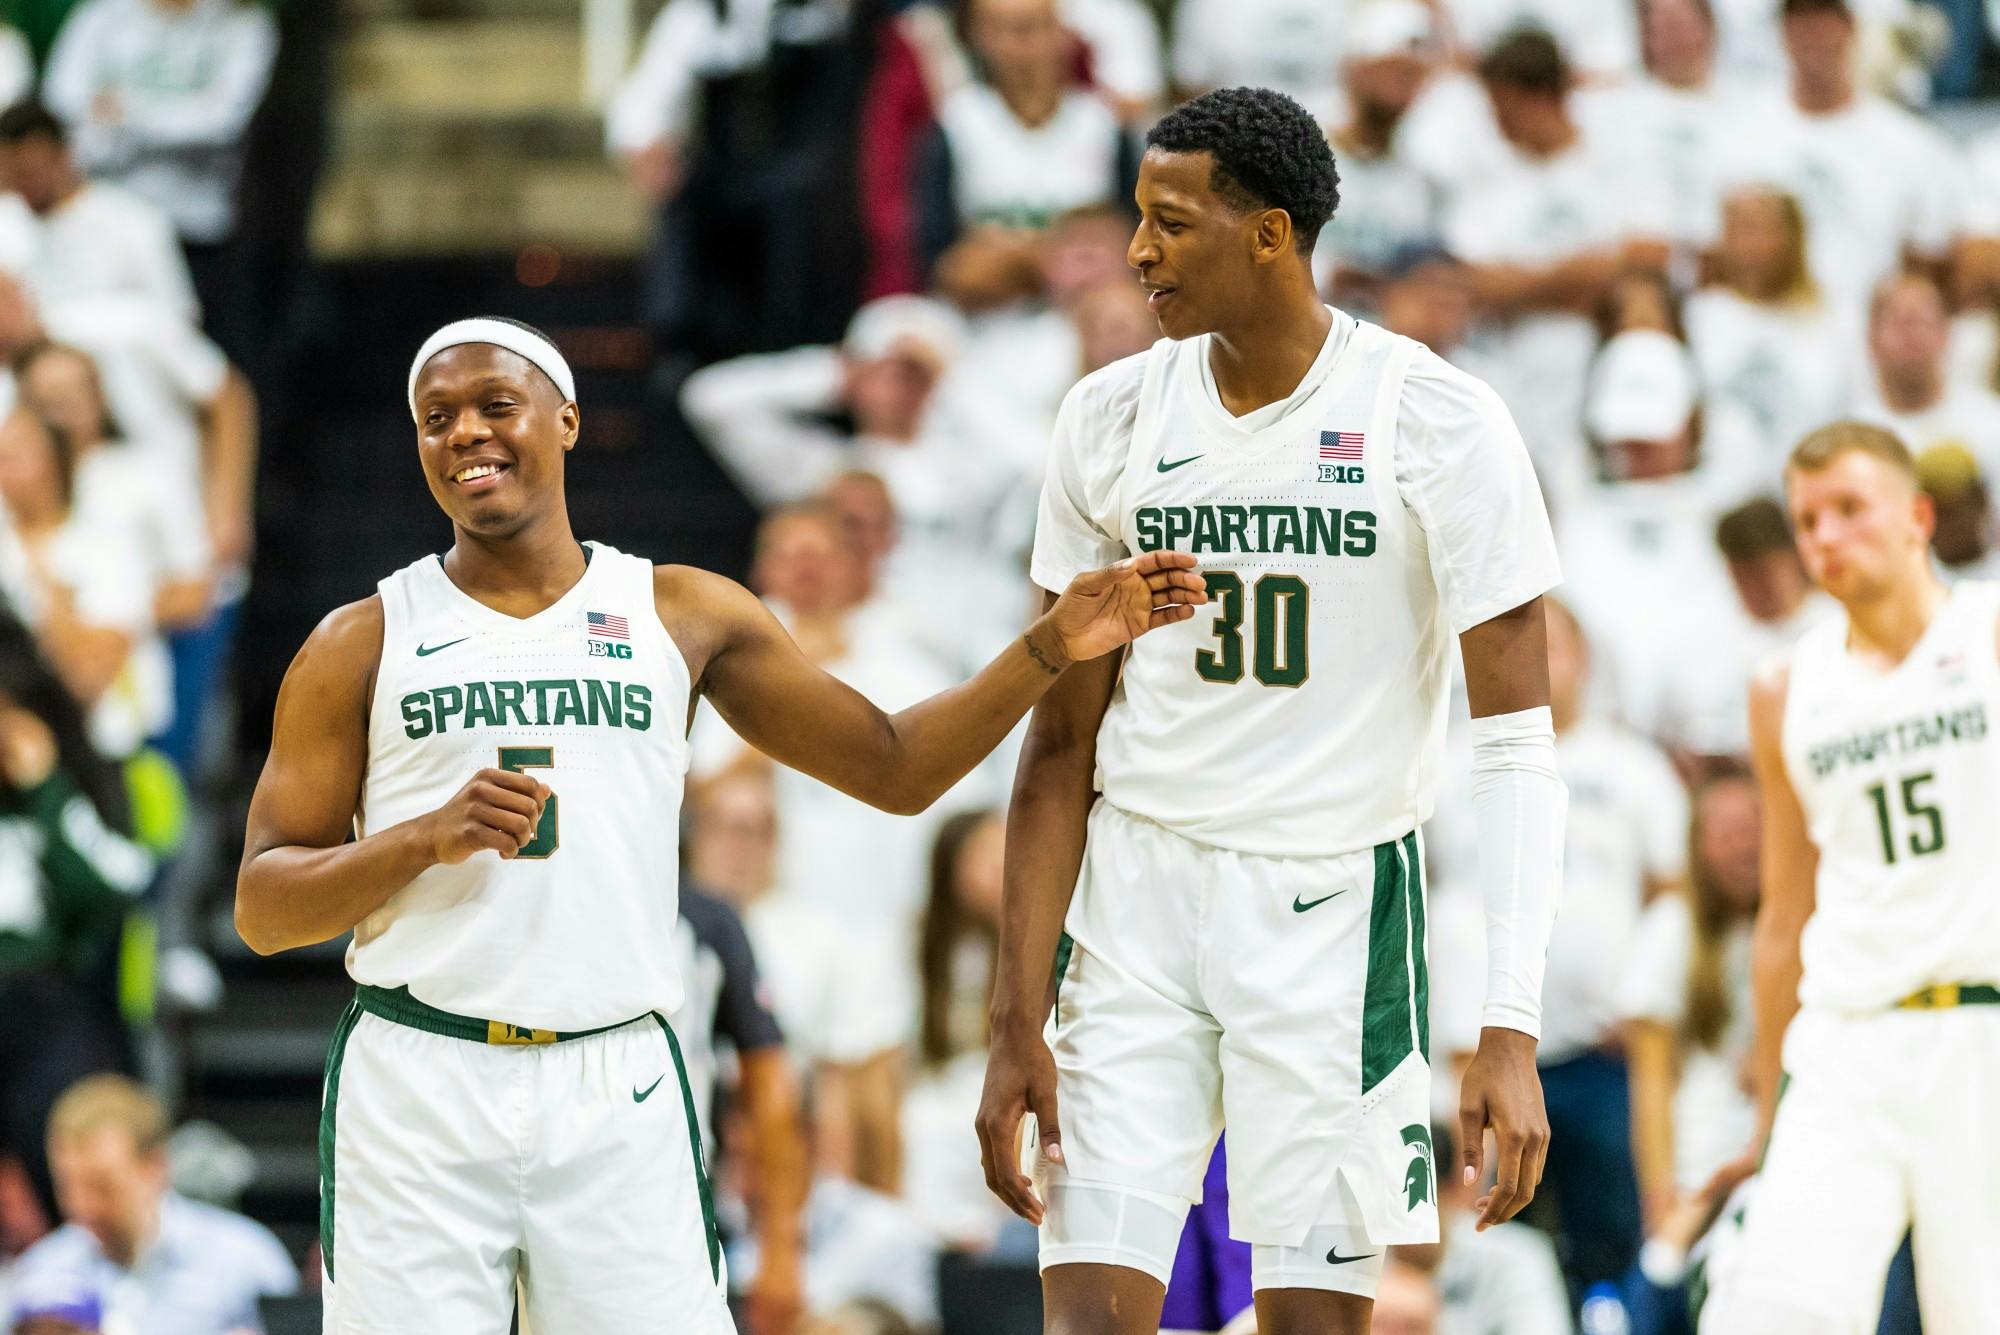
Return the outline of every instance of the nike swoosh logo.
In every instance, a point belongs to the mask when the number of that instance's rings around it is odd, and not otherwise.
[[[635,1086],[633,1092],[633,1099],[635,1103],[643,1103],[659,1085],[665,1079],[663,1074],[658,1078],[642,1092]]]
[[[1345,892],[1344,889],[1309,902],[1303,901],[1295,896],[1292,908],[1295,913],[1303,913]]]
[[[416,656],[421,657],[430,655],[464,641],[467,637],[463,637],[434,646],[419,645],[416,650]]]
[[[1337,1246],[1328,1252],[1326,1259],[1329,1264],[1340,1265],[1373,1258],[1376,1254],[1372,1253],[1345,1257],[1338,1255]]]
[[[1203,455],[1196,455],[1170,463],[1163,458],[1157,462],[1156,466],[1158,473],[1166,473],[1190,463],[1194,462],[1203,457]]]

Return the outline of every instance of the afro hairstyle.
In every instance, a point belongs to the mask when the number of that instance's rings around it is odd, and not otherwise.
[[[1320,232],[1337,209],[1339,177],[1331,147],[1313,116],[1291,97],[1272,89],[1239,87],[1215,90],[1184,103],[1159,120],[1146,135],[1146,147],[1172,153],[1209,153],[1215,161],[1209,186],[1232,207],[1243,213],[1278,208],[1290,215],[1299,254],[1310,255]]]

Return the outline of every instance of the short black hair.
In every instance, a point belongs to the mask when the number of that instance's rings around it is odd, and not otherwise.
[[[1845,0],[1783,0],[1781,7],[1781,17],[1789,17],[1801,14],[1827,12],[1853,18],[1852,6]]]
[[[30,97],[13,104],[0,113],[0,144],[15,144],[37,136],[49,137],[59,146],[67,146],[68,136],[65,124],[48,107],[36,98]]]
[[[1789,522],[1783,509],[1776,501],[1767,497],[1759,497],[1748,501],[1723,515],[1716,525],[1716,542],[1724,558],[1729,561],[1748,561],[1776,553],[1796,553],[1796,548]]]
[[[1332,150],[1315,118],[1293,98],[1272,89],[1239,87],[1215,90],[1180,105],[1156,123],[1146,135],[1145,147],[1171,153],[1209,153],[1215,161],[1209,186],[1233,207],[1245,212],[1276,208],[1289,214],[1300,254],[1309,254],[1339,204],[1339,178]]]
[[[1560,46],[1552,35],[1540,27],[1527,26],[1513,30],[1499,40],[1478,63],[1477,73],[1483,82],[1550,96],[1560,96],[1568,91],[1571,81],[1571,71]]]

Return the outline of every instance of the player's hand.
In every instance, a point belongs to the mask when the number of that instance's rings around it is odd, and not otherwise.
[[[1477,1050],[1461,1082],[1460,1141],[1466,1185],[1473,1185],[1483,1177],[1485,1162],[1485,1133],[1489,1128],[1495,1133],[1495,1186],[1475,1203],[1479,1231],[1511,1218],[1532,1199],[1541,1180],[1550,1136],[1535,1059],[1536,1040],[1524,1033],[1506,1028],[1484,1027]]]
[[[1195,569],[1196,557],[1180,552],[1156,551],[1077,576],[1041,620],[1054,634],[1068,662],[1094,658],[1126,644],[1148,630],[1191,618],[1194,607],[1208,602],[1205,581]]]
[[[1056,1070],[1052,1053],[1038,1030],[1029,1030],[1014,1036],[994,1035],[976,1125],[987,1186],[1013,1213],[1038,1226],[1042,1220],[1045,1205],[1034,1193],[1032,1181],[1020,1171],[1020,1135],[1025,1115],[1032,1110],[1036,1115],[1042,1153],[1053,1163],[1063,1162],[1057,1113]]]
[[[482,850],[492,850],[509,860],[533,838],[551,789],[529,776],[513,771],[492,768],[481,770],[446,803],[424,819],[436,863],[457,865]]]

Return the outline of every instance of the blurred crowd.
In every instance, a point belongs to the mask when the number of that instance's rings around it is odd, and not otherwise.
[[[1553,709],[1570,805],[1566,895],[1550,957],[1541,1066],[1555,1138],[1542,1195],[1526,1221],[1474,1233],[1463,1187],[1448,1186],[1442,1244],[1400,1250],[1383,1283],[1375,1329],[1393,1335],[1685,1332],[1715,1219],[1755,1121],[1745,1088],[1750,924],[1758,904],[1759,799],[1744,766],[1748,674],[1829,609],[1804,578],[1778,492],[1781,459],[1801,433],[1842,415],[1884,423],[1906,437],[1939,514],[1935,556],[1953,578],[2000,572],[1989,485],[2000,465],[2000,127],[1985,105],[1994,39],[1981,0],[912,0],[666,0],[606,112],[608,148],[659,213],[637,300],[662,349],[682,358],[684,419],[760,514],[750,580],[814,660],[890,709],[942,688],[999,649],[1036,606],[1024,568],[1051,422],[1073,383],[1157,337],[1125,260],[1139,134],[1175,98],[1236,83],[1282,87],[1322,119],[1341,167],[1343,201],[1314,258],[1328,301],[1418,340],[1499,388],[1525,431],[1555,519],[1568,579],[1550,626]],[[0,829],[0,1310],[15,1331],[233,1334],[300,1277],[261,1228],[172,1191],[166,1111],[128,1079],[151,984],[146,941],[194,802],[225,756],[220,708],[250,562],[258,426],[229,289],[241,145],[276,54],[270,15],[234,0],[81,0],[47,53],[0,28]],[[1015,1331],[1035,1238],[985,1191],[971,1126],[983,1072],[1013,750],[1007,746],[925,817],[887,817],[765,760],[705,708],[694,722],[682,944],[691,997],[677,1020],[713,1144],[733,1282],[754,1335]],[[1438,1158],[1450,1158],[1457,1072],[1476,1044],[1484,945],[1466,792],[1447,789],[1428,840]],[[1168,1310],[1176,1329],[1249,1330],[1248,1260],[1220,1228],[1221,1176],[1190,1220]]]

